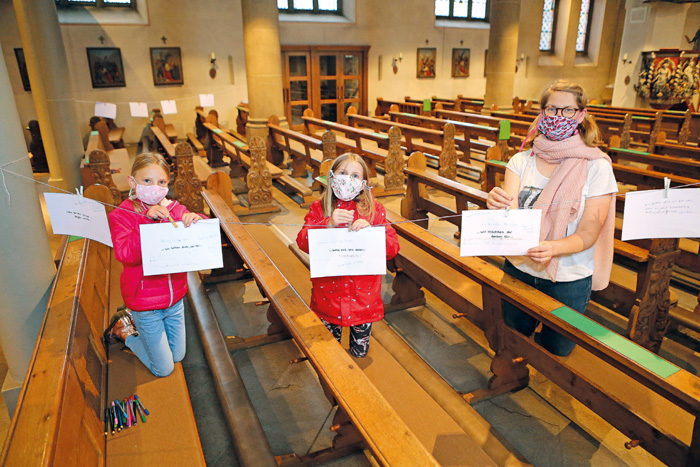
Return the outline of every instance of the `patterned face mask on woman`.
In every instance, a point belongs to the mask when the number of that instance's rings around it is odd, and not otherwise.
[[[560,115],[549,116],[547,115],[541,114],[539,120],[537,130],[548,139],[554,141],[561,141],[570,137],[577,133],[578,121],[573,118],[567,118]]]
[[[342,201],[350,201],[356,198],[362,191],[365,185],[365,181],[358,178],[351,177],[348,175],[342,174],[336,175],[330,170],[328,180],[335,196]]]

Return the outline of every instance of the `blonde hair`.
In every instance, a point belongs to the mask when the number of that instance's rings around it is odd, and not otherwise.
[[[549,85],[543,92],[540,99],[540,104],[541,112],[545,108],[550,97],[555,92],[566,92],[572,94],[575,98],[577,106],[583,111],[586,107],[588,101],[581,85],[567,80],[557,80]],[[582,120],[578,125],[579,134],[586,145],[592,147],[598,147],[602,142],[601,133],[595,121],[594,116],[587,112],[585,112]],[[536,129],[539,122],[539,117],[534,120],[529,129],[528,134],[529,135],[523,143],[523,146],[530,146],[534,139],[541,133]]]
[[[368,167],[362,158],[355,153],[347,152],[334,159],[329,170],[327,183],[321,197],[321,203],[325,217],[331,216],[337,204],[337,199],[330,186],[330,170],[334,173],[345,163],[352,161],[359,163],[362,168],[365,185],[362,191],[355,199],[360,216],[372,223],[375,213],[374,200],[370,189],[369,188]]]
[[[161,154],[157,153],[142,153],[137,155],[131,169],[131,176],[135,177],[136,173],[144,168],[153,165],[159,166],[165,173],[167,178],[170,179],[170,166]],[[136,196],[130,192],[129,198],[132,200],[133,207],[137,213],[141,213],[143,210],[141,204],[136,202]]]

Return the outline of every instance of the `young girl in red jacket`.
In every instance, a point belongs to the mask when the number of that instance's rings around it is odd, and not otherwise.
[[[381,225],[386,223],[386,211],[382,205],[374,200],[368,185],[368,169],[362,158],[352,153],[345,153],[334,160],[328,175],[328,185],[324,191],[320,200],[313,202],[305,219],[304,226],[297,237],[297,245],[305,252],[309,253],[308,230],[316,228],[349,228],[356,231],[372,225]],[[359,276],[343,276],[312,278],[311,308],[340,343],[342,327],[350,327],[350,353],[356,357],[365,357],[368,351],[372,323],[383,318],[384,310],[381,294],[381,275],[363,275]],[[386,260],[392,259],[398,253],[399,245],[395,230],[386,224]]]
[[[160,154],[145,153],[136,156],[128,182],[132,189],[129,197],[110,213],[109,220],[115,256],[124,266],[120,279],[121,292],[126,306],[125,310],[118,311],[112,318],[109,326],[104,333],[105,344],[117,341],[123,342],[144,364],[154,375],[162,377],[169,375],[174,367],[174,363],[183,360],[185,353],[185,331],[183,298],[187,291],[186,273],[179,273],[149,276],[144,276],[141,256],[140,225],[181,220],[186,228],[205,216],[190,212],[178,202],[166,199],[170,177],[170,167]]]

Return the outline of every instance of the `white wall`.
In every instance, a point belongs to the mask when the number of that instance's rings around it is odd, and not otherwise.
[[[691,47],[684,38],[684,34],[692,38],[700,24],[700,5],[661,3],[644,4],[641,0],[627,0],[625,24],[618,60],[622,59],[625,53],[632,62],[626,65],[620,64],[615,79],[615,89],[613,95],[612,105],[617,106],[640,107],[649,107],[648,102],[636,96],[633,85],[637,83],[641,65],[641,52],[657,50],[662,48],[687,49]],[[631,18],[633,12],[639,12],[641,7],[646,9],[646,20],[641,23],[631,24]],[[625,86],[624,81],[627,76],[631,77],[629,84]]]
[[[82,126],[81,131],[87,132],[89,118],[93,115],[95,100],[118,103],[116,124],[126,127],[125,138],[126,142],[137,142],[147,120],[142,118],[130,118],[128,101],[148,102],[149,109],[160,107],[159,100],[177,99],[178,114],[165,116],[166,122],[173,123],[181,138],[192,131],[195,118],[194,107],[199,104],[198,94],[203,93],[214,93],[220,121],[235,122],[236,106],[247,99],[247,95],[240,0],[148,0],[148,24],[96,25],[63,24],[62,29],[78,119]],[[0,36],[23,124],[34,115],[31,93],[23,92],[12,48],[21,47],[11,2],[0,2]],[[126,87],[92,89],[85,47],[120,47],[124,67]],[[184,86],[154,86],[150,65],[149,48],[163,46],[162,35],[168,38],[166,46],[180,47],[183,64]],[[218,74],[214,80],[209,77],[209,58],[212,51],[217,55]],[[229,55],[233,63],[233,85],[229,65]],[[100,35],[106,39],[103,45],[99,40]]]

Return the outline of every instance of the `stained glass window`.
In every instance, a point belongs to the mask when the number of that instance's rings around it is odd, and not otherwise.
[[[285,13],[328,13],[342,14],[342,0],[277,0],[278,10]]]
[[[435,16],[440,19],[480,20],[484,21],[488,20],[488,0],[435,0]]]
[[[554,48],[554,36],[556,28],[556,22],[557,0],[545,0],[544,3],[541,29],[539,45],[539,51],[552,52]]]
[[[576,44],[576,52],[584,55],[587,53],[590,28],[591,16],[593,8],[593,0],[582,0],[577,33]]]

